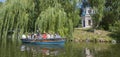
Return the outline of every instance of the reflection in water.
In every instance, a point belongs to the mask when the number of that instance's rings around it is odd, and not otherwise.
[[[30,45],[23,44],[25,45],[21,45],[21,51],[25,51],[33,53],[33,57],[35,57],[37,53],[38,54],[42,54],[42,56],[56,56],[60,54],[58,53],[63,53],[64,51],[64,45],[32,45],[28,44]]]
[[[85,49],[85,53],[86,57],[93,57],[93,56],[90,51],[90,49],[86,48]]]
[[[25,45],[22,45],[21,47],[21,51],[25,51]]]
[[[30,45],[26,44],[28,45],[24,44],[22,45],[19,43],[14,42],[12,43],[9,42],[5,45],[0,43],[1,44],[0,47],[0,57],[120,57],[120,44],[116,44],[104,43],[81,43],[83,42],[79,43],[69,42],[64,45]]]

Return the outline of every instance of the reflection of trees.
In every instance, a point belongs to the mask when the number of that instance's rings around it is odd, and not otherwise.
[[[72,45],[73,46],[73,51],[74,53],[73,54],[76,54],[76,56],[79,56],[79,57],[87,57],[85,54],[86,51],[85,51],[85,48],[89,49],[90,55],[92,55],[93,57],[117,57],[120,56],[118,53],[120,52],[119,48],[120,46],[118,47],[118,45],[112,46],[112,44],[109,43],[74,43]],[[90,57],[89,55],[88,57]],[[112,47],[111,47],[112,46]],[[117,50],[118,50],[118,51]],[[117,51],[117,52],[116,51]],[[114,54],[115,53],[115,54]]]
[[[110,47],[105,51],[103,51],[104,54],[105,52],[104,57],[106,56],[107,57],[109,56],[110,57],[120,57],[120,45],[118,44],[112,44],[114,45],[110,45]],[[102,53],[101,51],[100,53]]]

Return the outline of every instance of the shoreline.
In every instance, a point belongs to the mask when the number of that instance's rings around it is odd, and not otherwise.
[[[120,43],[120,41],[113,40],[109,41],[103,40],[105,41],[97,40],[84,40],[72,39],[68,39],[67,41],[80,43],[80,42],[93,43],[112,43],[113,44]]]
[[[73,39],[70,41],[79,42],[97,42],[104,43],[102,42],[109,43],[119,43],[120,41],[119,41],[114,38],[113,38],[110,36],[112,32],[107,31],[103,30],[95,30],[94,32],[90,30],[93,30],[89,28],[85,29],[81,29],[77,28],[79,29],[75,29],[73,33]]]

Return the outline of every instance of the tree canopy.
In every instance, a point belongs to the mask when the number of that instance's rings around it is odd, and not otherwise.
[[[75,8],[76,4],[76,1],[71,1],[74,3],[72,3],[68,0],[7,0],[4,4],[0,10],[0,33],[1,31],[0,35],[1,37],[5,37],[9,31],[13,31],[14,33],[14,35],[18,33],[21,34],[28,32],[35,32],[36,30],[40,30],[41,33],[45,31],[46,32],[54,33],[58,33],[63,36],[72,34],[74,26],[75,27],[78,23],[79,18],[80,20],[79,13],[78,9]]]
[[[89,0],[89,2],[91,6],[95,12],[92,16],[93,22],[93,26],[94,28],[98,28],[100,24],[101,20],[102,22],[104,8],[105,2],[105,0]]]

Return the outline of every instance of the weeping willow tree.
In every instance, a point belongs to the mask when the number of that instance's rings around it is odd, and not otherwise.
[[[76,4],[81,2],[81,0],[59,0],[59,4],[60,2],[62,6],[62,9],[63,7],[65,12],[66,12],[68,19],[71,19],[73,24],[73,27],[76,27],[78,24],[80,19],[81,19],[79,14],[80,14],[79,10],[80,12],[80,9],[76,8]]]
[[[33,1],[25,0],[26,1],[22,0],[18,1],[20,0],[11,0],[13,1],[10,0],[6,2],[2,7],[2,9],[0,9],[0,15],[1,13],[0,21],[1,25],[0,26],[0,33],[1,31],[0,35],[2,42],[6,43],[6,39],[7,39],[8,32],[14,32],[13,35],[12,39],[19,37],[16,35],[18,34],[22,34],[23,32],[27,32],[27,29],[28,25],[27,27],[28,23],[30,14],[28,13],[27,9],[30,8],[32,9],[31,3],[27,3],[30,2],[31,2]]]
[[[34,31],[38,29],[42,32],[46,32],[59,33],[63,36],[72,35],[73,29],[77,24],[79,19],[79,12],[75,7],[75,3],[77,2],[73,0],[73,4],[71,4],[69,0],[62,0],[64,1],[56,0],[8,0],[1,6],[0,13],[0,33],[1,31],[0,35],[1,39],[5,44],[6,40],[7,37],[8,33],[9,32],[13,31],[12,37],[13,35],[12,39],[14,39],[18,37],[18,33],[20,35],[24,33],[31,32],[36,32]]]
[[[71,32],[73,31],[70,32],[68,31],[73,30],[73,26],[72,28],[73,24],[70,20],[72,20],[67,18],[67,14],[65,12],[63,8],[62,9],[60,4],[56,4],[55,7],[50,7],[44,11],[42,11],[36,22],[36,28],[38,28],[41,32],[45,32],[43,31],[53,33],[58,33],[64,36],[67,34],[73,33]]]

